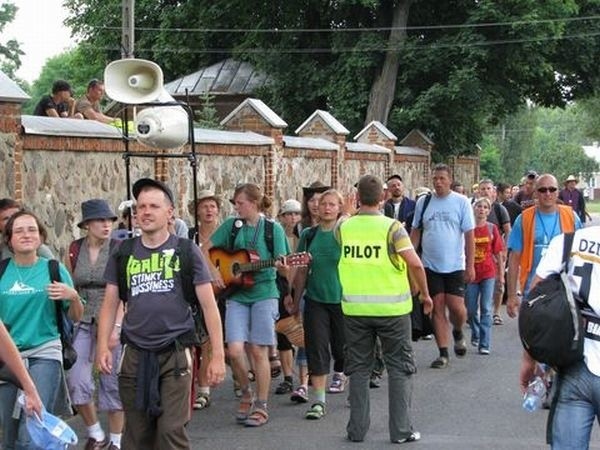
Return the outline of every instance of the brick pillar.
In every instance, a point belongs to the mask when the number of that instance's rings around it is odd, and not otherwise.
[[[274,139],[274,143],[270,146],[264,161],[264,192],[266,196],[272,199],[275,197],[276,164],[275,166],[276,154],[283,151],[283,134],[282,129],[272,128],[270,134],[270,136]]]
[[[22,104],[13,102],[0,101],[0,133],[11,135],[14,137],[14,150],[12,164],[13,164],[14,178],[11,195],[14,200],[23,201],[23,176],[22,172],[23,150],[23,137],[21,133],[21,114]],[[11,160],[7,160],[5,164],[10,164]]]
[[[342,188],[341,184],[344,178],[344,164],[345,160],[346,140],[346,135],[342,134],[335,134],[334,142],[338,145],[338,150],[336,155],[332,159],[331,182],[332,187],[336,189]],[[342,186],[345,188],[348,186]]]

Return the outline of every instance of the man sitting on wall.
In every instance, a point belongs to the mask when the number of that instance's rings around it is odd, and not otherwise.
[[[63,80],[58,80],[53,83],[52,90],[52,95],[47,95],[42,97],[36,106],[34,112],[35,116],[55,117],[62,118],[68,118],[68,117],[81,119],[83,116],[74,112],[75,101],[72,97],[72,91],[69,83]]]
[[[80,114],[86,119],[99,121],[107,124],[112,122],[116,119],[105,115],[101,112],[100,103],[105,91],[103,80],[93,79],[88,84],[86,92],[81,98],[79,98],[75,104],[75,109],[76,113]]]

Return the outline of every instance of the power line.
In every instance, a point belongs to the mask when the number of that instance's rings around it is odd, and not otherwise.
[[[572,22],[594,20],[600,20],[600,15],[575,17],[548,19],[520,20],[501,22],[493,22],[466,24],[430,25],[395,27],[353,27],[349,28],[339,27],[310,29],[306,28],[244,28],[240,29],[228,28],[181,28],[177,27],[173,28],[159,27],[136,27],[136,31],[164,31],[180,33],[190,33],[194,32],[203,33],[272,33],[276,34],[291,33],[333,33],[356,32],[381,32],[405,30],[410,31],[447,29],[484,28],[523,25],[530,25],[563,22]],[[104,26],[91,26],[90,29],[102,29],[110,31],[119,31],[123,28],[120,26]]]
[[[321,48],[219,48],[194,49],[177,47],[167,47],[155,49],[151,48],[138,48],[137,52],[145,52],[154,53],[158,52],[169,53],[192,54],[212,54],[219,53],[242,54],[263,54],[276,53],[299,54],[358,53],[375,52],[393,52],[402,50],[423,49],[427,49],[431,50],[457,48],[472,47],[480,47],[515,44],[567,40],[600,36],[600,31],[589,33],[582,33],[560,36],[553,36],[534,38],[511,39],[458,43],[425,43],[421,45],[415,45],[411,44],[396,46],[376,46],[354,47]],[[120,47],[99,47],[95,45],[82,42],[82,46],[88,46],[98,50],[111,51],[120,50]]]

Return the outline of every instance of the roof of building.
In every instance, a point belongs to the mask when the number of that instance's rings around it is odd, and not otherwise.
[[[403,144],[409,136],[416,133],[419,136],[428,144],[433,146],[435,144],[434,143],[425,133],[418,129],[412,129],[400,142],[400,144]]]
[[[196,143],[205,144],[225,144],[258,146],[267,145],[272,145],[275,139],[252,132],[246,132],[219,130],[200,128],[194,128],[194,138]]]
[[[30,96],[25,93],[17,83],[8,77],[5,73],[0,70],[0,100],[11,102],[22,103],[30,99]]]
[[[362,129],[353,139],[357,140],[364,134],[368,132],[371,127],[375,127],[379,131],[388,139],[393,141],[397,141],[399,139],[384,125],[378,121],[372,121]]]
[[[220,94],[251,94],[269,82],[269,78],[263,73],[256,70],[251,64],[229,58],[168,83],[164,86],[168,93],[172,95],[185,95],[187,88],[189,95],[202,95],[207,93]]]
[[[22,115],[21,120],[22,126],[26,134],[40,135],[59,136],[90,137],[113,138],[118,139],[122,138],[121,130],[115,127],[93,120],[82,120],[63,118]]]
[[[392,151],[385,147],[376,144],[372,144],[356,142],[347,142],[346,145],[347,150],[353,152],[376,153],[389,153]]]
[[[312,149],[319,150],[326,150],[337,151],[339,148],[339,146],[327,140],[319,138],[309,137],[283,136],[284,145],[285,147],[294,148]]]
[[[417,147],[399,146],[395,146],[394,149],[396,154],[408,155],[413,156],[429,156],[430,152],[426,150]]]
[[[321,110],[317,110],[307,118],[295,131],[296,134],[298,134],[316,117],[320,118],[332,129],[335,134],[347,135],[351,132],[346,128],[332,115],[329,112]]]
[[[221,125],[223,125],[230,121],[240,110],[249,105],[253,109],[270,125],[274,128],[285,128],[289,125],[269,107],[265,103],[258,99],[251,98],[247,98],[221,121]]]

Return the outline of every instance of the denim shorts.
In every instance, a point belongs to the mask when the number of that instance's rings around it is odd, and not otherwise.
[[[230,343],[237,342],[245,342],[258,345],[275,345],[276,341],[274,326],[279,314],[278,309],[278,299],[272,298],[249,304],[242,303],[232,300],[227,300],[225,325],[226,335],[226,342]]]

